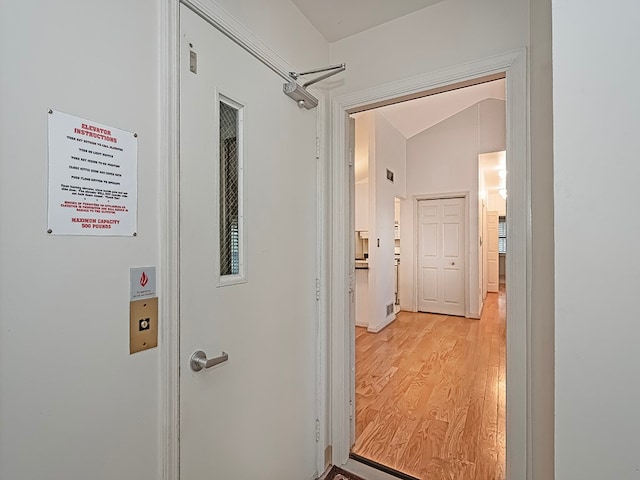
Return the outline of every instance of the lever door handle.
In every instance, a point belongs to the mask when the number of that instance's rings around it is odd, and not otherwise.
[[[206,353],[200,350],[193,353],[190,359],[190,366],[193,371],[199,371],[203,369],[207,369],[227,361],[229,357],[227,353],[223,352],[220,356],[209,359],[206,358]]]

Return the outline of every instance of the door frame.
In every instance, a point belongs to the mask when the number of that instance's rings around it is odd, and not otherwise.
[[[160,303],[159,343],[160,351],[160,421],[161,427],[160,450],[162,479],[167,480],[178,480],[180,475],[179,450],[179,299],[179,193],[179,127],[180,55],[179,0],[162,0],[161,5],[161,38],[160,51],[161,65],[160,106],[161,136],[164,140],[160,146],[161,157],[165,160],[160,165],[161,179],[160,196],[162,216],[161,223],[159,287]]]
[[[167,480],[180,480],[180,468],[180,309],[180,148],[180,4],[184,5],[194,11],[213,27],[219,30],[284,79],[290,80],[289,72],[297,70],[213,0],[162,0],[160,12],[160,40],[161,80],[159,100],[160,108],[161,156],[165,161],[160,164],[161,182],[161,247],[159,285],[160,303],[160,416],[160,447],[162,479]],[[327,285],[329,262],[328,232],[330,210],[326,204],[329,198],[326,187],[329,183],[329,166],[327,150],[322,142],[318,142],[316,169],[317,179],[316,224],[317,238],[316,267],[317,274],[316,289],[317,306],[315,319],[317,352],[316,365],[316,421],[319,426],[327,419],[325,395],[328,390],[326,348],[327,334],[321,330],[329,313],[329,297],[320,293],[328,290]],[[323,91],[311,88],[318,101],[316,120],[317,138],[327,138],[327,101]],[[317,428],[316,476],[323,472],[325,465],[325,447],[328,436],[328,428]]]
[[[464,284],[464,304],[465,318],[477,318],[471,316],[470,307],[470,282],[471,278],[470,271],[471,258],[470,245],[470,208],[469,204],[470,192],[456,192],[436,194],[426,194],[414,195],[412,199],[414,230],[414,252],[412,252],[413,259],[413,279],[414,311],[418,312],[419,303],[418,296],[419,291],[418,280],[419,268],[418,264],[419,258],[419,236],[420,232],[419,223],[419,202],[423,200],[431,200],[459,198],[464,200],[464,223],[465,227],[464,244],[464,257],[465,261]]]
[[[332,462],[357,471],[362,469],[362,465],[349,459],[350,447],[350,419],[354,412],[350,404],[351,380],[349,359],[356,346],[350,341],[349,294],[350,260],[348,247],[352,234],[348,220],[350,215],[343,215],[349,205],[349,163],[346,154],[346,128],[348,114],[422,96],[426,92],[433,93],[476,83],[480,79],[491,77],[506,79],[507,98],[506,109],[507,143],[507,188],[509,192],[507,227],[510,244],[510,253],[507,257],[507,336],[506,443],[506,476],[513,480],[526,479],[531,468],[530,381],[530,313],[531,291],[531,191],[529,129],[529,92],[526,48],[522,48],[477,61],[339,96],[332,101],[332,176],[331,180],[332,210],[330,287],[331,291],[331,308],[328,328],[331,333],[330,341],[331,419]]]

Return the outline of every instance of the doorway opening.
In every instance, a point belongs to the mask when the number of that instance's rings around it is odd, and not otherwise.
[[[408,478],[493,478],[505,478],[506,394],[506,288],[498,288],[498,212],[488,198],[497,189],[491,164],[481,158],[488,152],[507,150],[505,82],[502,78],[431,96],[352,114],[355,119],[354,177],[351,190],[354,208],[355,279],[354,376],[354,426],[349,455],[357,460]]]
[[[498,292],[502,284],[503,288],[506,282],[506,261],[507,249],[506,226],[506,206],[507,200],[506,177],[506,151],[498,151],[478,155],[478,183],[480,204],[479,217],[481,221],[482,229],[480,233],[482,240],[480,247],[482,260],[480,277],[484,298],[488,292]]]

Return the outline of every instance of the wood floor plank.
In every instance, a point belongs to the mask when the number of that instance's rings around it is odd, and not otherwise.
[[[496,480],[504,480],[506,477],[506,471],[505,467],[506,461],[506,329],[504,323],[499,330],[500,345],[499,356],[498,385],[498,407],[497,414],[498,418],[497,425],[497,461]],[[499,301],[503,310],[507,307],[501,297]]]
[[[471,462],[463,460],[448,460],[437,458],[432,458],[426,466],[420,472],[420,477],[424,479],[435,480],[473,480],[477,478],[475,470],[475,465]]]
[[[488,294],[481,320],[422,313],[400,312],[396,321],[375,335],[359,327],[356,332],[356,440],[352,452],[422,479],[475,480],[504,480],[505,446],[506,325],[505,320],[506,304],[504,290],[497,294]]]
[[[384,453],[380,458],[382,463],[396,469],[403,466],[405,453],[413,434],[420,424],[420,417],[415,415],[399,413],[399,422],[393,436],[388,443]]]
[[[354,447],[354,451],[367,458],[375,459],[380,462],[385,456],[386,448],[401,421],[401,415],[397,410],[393,411],[379,412],[369,424],[365,428],[361,436],[357,438]]]
[[[403,459],[397,461],[395,469],[413,475],[420,475],[421,470],[427,466],[432,458],[439,458],[443,453],[444,439],[449,425],[445,422],[431,418],[424,418],[411,437],[405,450]]]
[[[484,359],[482,355],[477,363],[473,375],[469,375],[470,380],[469,395],[469,406],[463,434],[461,442],[461,449],[465,458],[470,461],[475,462],[478,456],[478,448],[479,426],[482,419],[485,399],[486,384],[488,364],[488,350]]]
[[[497,447],[497,411],[498,407],[497,386],[498,371],[497,367],[489,367],[487,377],[483,414],[480,420],[480,427],[478,443],[478,457],[476,461],[477,471],[479,478],[484,478],[490,480],[494,480],[497,472],[497,467],[496,465],[498,456]]]

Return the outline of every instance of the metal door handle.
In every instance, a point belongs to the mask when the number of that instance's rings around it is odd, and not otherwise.
[[[193,353],[190,359],[190,366],[193,371],[199,371],[203,369],[207,369],[227,361],[229,357],[227,353],[223,352],[220,356],[207,360],[205,352],[199,350]]]

